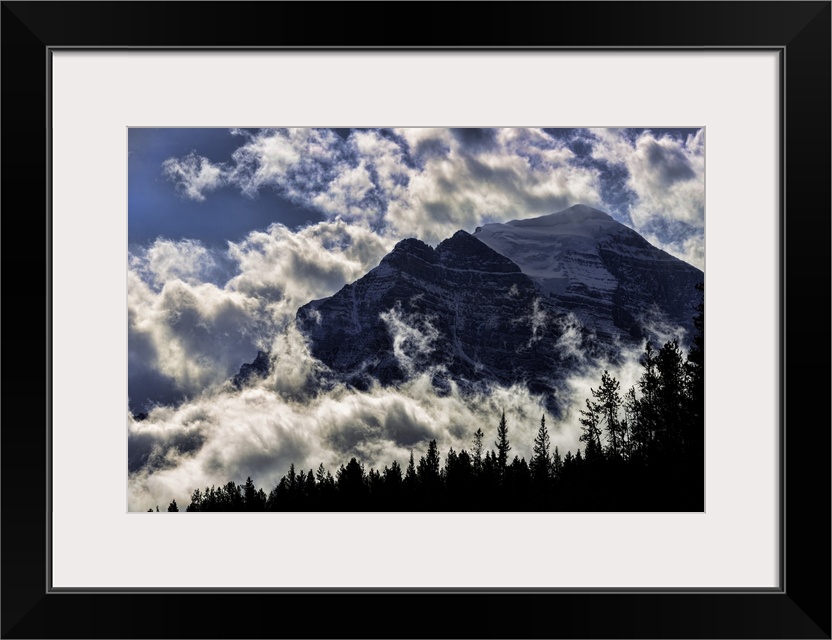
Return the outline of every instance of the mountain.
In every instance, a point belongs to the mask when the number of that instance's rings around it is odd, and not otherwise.
[[[463,230],[433,248],[416,239],[400,241],[375,269],[329,298],[308,303],[297,312],[298,328],[307,335],[313,354],[349,382],[361,388],[376,380],[385,385],[401,381],[410,375],[430,369],[439,388],[446,386],[450,379],[470,385],[485,381],[507,384],[525,380],[534,390],[545,391],[550,387],[544,381],[556,361],[554,352],[534,348],[535,337],[556,329],[558,314],[538,321],[539,326],[532,328],[539,295],[532,280],[512,262]]]
[[[330,297],[314,301],[297,310],[296,324],[308,340],[312,354],[328,367],[334,379],[362,388],[400,383],[414,374],[429,372],[438,391],[447,390],[451,381],[469,390],[490,383],[527,385],[532,392],[546,394],[550,408],[556,410],[562,381],[582,363],[602,354],[614,361],[623,344],[637,345],[651,324],[680,326],[692,333],[692,319],[700,296],[694,285],[703,280],[702,272],[649,244],[644,238],[601,211],[579,205],[561,212],[531,219],[482,226],[473,235],[461,230],[434,248],[414,238],[401,240],[376,268]],[[264,353],[237,378],[241,381],[252,373],[263,374]]]

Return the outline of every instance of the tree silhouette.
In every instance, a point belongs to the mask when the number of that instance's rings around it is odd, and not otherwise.
[[[167,512],[179,512],[175,499],[168,505]]]
[[[421,457],[417,468],[417,473],[419,481],[419,485],[423,499],[429,503],[437,500],[441,488],[440,465],[440,459],[435,439],[430,441],[427,452],[424,456]]]
[[[579,421],[582,426],[583,432],[579,438],[580,441],[585,443],[586,457],[591,460],[601,459],[602,451],[600,439],[601,431],[600,427],[601,415],[601,408],[600,404],[586,398],[586,410],[580,410],[580,417]]]
[[[697,307],[697,314],[694,319],[695,332],[685,365],[687,382],[686,397],[686,418],[683,436],[689,454],[696,458],[701,457],[704,447],[704,349],[705,345],[704,328],[704,284],[700,283],[695,286],[703,295],[703,299]]]
[[[472,447],[473,460],[472,460],[474,472],[479,474],[482,469],[483,459],[483,442],[484,434],[481,428],[478,427],[474,434],[473,446]]]
[[[559,479],[561,477],[563,465],[563,461],[559,453],[558,447],[556,446],[553,454],[552,455],[551,470],[552,468],[552,475],[555,480]]]
[[[497,439],[494,444],[497,448],[497,463],[500,474],[503,475],[508,462],[508,454],[511,449],[508,437],[508,431],[505,414],[505,411],[503,410],[497,432]]]
[[[532,475],[537,489],[545,491],[551,475],[551,462],[549,453],[550,443],[550,438],[546,426],[545,415],[541,417],[540,427],[534,441],[533,456],[531,466]]]
[[[619,382],[605,370],[602,375],[600,387],[592,393],[597,399],[597,406],[600,412],[600,417],[606,428],[612,457],[618,457],[620,450],[621,440],[623,436],[621,424],[618,417],[621,401],[619,394]]]

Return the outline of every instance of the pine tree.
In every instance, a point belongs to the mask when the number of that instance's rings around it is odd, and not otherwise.
[[[417,473],[420,485],[425,492],[435,494],[439,489],[441,484],[440,471],[440,458],[436,441],[435,439],[430,441],[426,455],[421,457],[417,469]]]
[[[186,509],[187,512],[197,512],[201,510],[202,502],[202,495],[200,489],[196,488],[192,494],[190,503]]]
[[[556,446],[553,454],[552,455],[552,460],[551,464],[552,474],[553,478],[556,480],[560,478],[562,474],[563,465],[563,461],[559,453],[558,447]]]
[[[388,495],[396,496],[401,489],[403,481],[403,477],[401,467],[395,459],[389,469],[386,465],[384,471],[384,482]]]
[[[600,440],[601,431],[599,426],[601,418],[601,408],[598,402],[594,402],[587,398],[586,401],[586,410],[580,410],[581,417],[579,420],[582,426],[583,432],[579,438],[580,441],[585,443],[586,459],[594,462],[602,457],[602,450]]]
[[[697,307],[697,314],[694,319],[695,332],[685,365],[686,371],[686,419],[684,436],[686,452],[696,459],[702,456],[704,447],[704,349],[705,345],[704,326],[704,283],[698,283],[695,288],[703,294],[703,300]]]
[[[505,415],[505,411],[503,410],[497,432],[497,439],[494,444],[497,448],[497,459],[498,465],[501,475],[503,474],[508,463],[508,454],[511,449],[509,442],[507,425]]]
[[[478,428],[474,434],[474,438],[472,450],[473,456],[473,468],[475,473],[478,474],[481,472],[483,463],[483,442],[484,434],[481,428]]]
[[[533,478],[538,488],[545,487],[548,483],[551,473],[550,459],[549,455],[550,439],[545,422],[545,415],[542,416],[539,430],[534,442],[532,465],[531,464]]]
[[[683,355],[676,341],[668,341],[659,351],[656,358],[656,366],[660,380],[658,396],[658,406],[663,435],[663,449],[666,454],[677,456],[681,453],[683,436],[685,379],[684,360]]]
[[[638,402],[638,417],[639,423],[637,439],[644,445],[644,457],[649,458],[656,447],[656,441],[662,428],[659,407],[659,400],[660,378],[657,367],[657,355],[648,341],[641,362],[643,371],[638,383],[641,396]]]
[[[410,451],[409,461],[403,482],[403,486],[408,497],[412,499],[415,497],[418,486],[418,479],[414,459],[413,450]]]
[[[256,489],[250,475],[244,484],[243,493],[243,500],[246,511],[256,511]]]
[[[649,433],[644,423],[641,418],[641,402],[636,396],[636,390],[632,386],[624,396],[622,403],[627,429],[628,438],[627,447],[627,454],[630,459],[643,459],[649,443]]]
[[[597,397],[603,423],[605,424],[610,445],[610,451],[613,457],[617,457],[620,451],[622,435],[621,424],[618,417],[619,409],[621,405],[621,399],[619,395],[620,383],[605,370],[601,379],[601,384],[596,392],[593,392]]]

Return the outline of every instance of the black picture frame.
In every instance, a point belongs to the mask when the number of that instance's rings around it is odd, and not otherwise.
[[[830,2],[572,2],[392,5],[351,3],[2,2],[2,201],[2,382],[2,512],[0,632],[3,638],[196,637],[495,637],[830,638],[830,210]],[[87,48],[341,47],[346,48],[487,48],[764,49],[779,50],[783,83],[781,102],[781,274],[781,452],[781,585],[773,590],[576,591],[556,592],[328,592],[292,593],[207,591],[202,593],[92,591],[60,594],[50,589],[48,553],[50,460],[48,456],[50,331],[49,94],[50,51],[64,47]],[[91,497],[79,496],[79,510],[94,508]],[[302,614],[308,606],[323,613],[310,620]]]

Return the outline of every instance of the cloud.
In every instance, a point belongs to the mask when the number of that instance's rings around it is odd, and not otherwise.
[[[161,238],[147,248],[139,248],[128,255],[128,340],[131,407],[140,409],[154,402],[174,402],[221,384],[238,371],[243,362],[251,362],[259,349],[271,351],[299,307],[315,299],[331,295],[376,266],[394,243],[365,226],[326,221],[294,232],[277,223],[265,231],[252,233],[240,243],[231,243],[222,255],[192,240],[174,242]],[[232,274],[226,273],[225,263],[232,264]]]
[[[143,280],[158,288],[168,281],[178,279],[193,285],[212,280],[219,266],[213,254],[199,242],[194,240],[173,241],[160,238],[147,248],[140,248],[129,257],[131,267],[142,275]]]
[[[408,377],[412,377],[418,371],[423,368],[433,350],[440,333],[433,327],[429,319],[424,317],[420,314],[403,314],[400,304],[397,300],[396,306],[387,311],[380,314],[380,318],[384,323],[392,340],[394,356],[400,367]]]
[[[165,160],[162,166],[164,174],[178,187],[184,196],[197,201],[205,201],[205,193],[223,186],[225,179],[223,166],[213,164],[206,158],[193,152],[180,159],[172,158]]]
[[[132,270],[128,274],[128,328],[129,366],[133,373],[150,370],[163,377],[182,395],[193,395],[225,380],[253,353],[272,329],[263,319],[262,301],[206,283],[195,285],[176,279],[166,282],[157,293]],[[130,386],[131,402],[138,401],[152,390]],[[134,374],[133,381],[140,384]]]
[[[233,186],[252,198],[267,186],[302,207],[317,210],[331,220],[364,221],[399,238],[413,236],[434,244],[461,228],[471,230],[483,223],[550,213],[578,202],[600,206],[598,170],[576,164],[567,144],[538,129],[409,129],[389,130],[356,130],[345,139],[326,129],[269,129],[254,133],[238,132],[245,142],[233,154],[230,163],[216,166],[192,155],[180,160],[172,158],[165,162],[167,176],[177,182],[190,197],[202,199],[207,188],[199,178],[210,170],[211,184]]]
[[[461,135],[446,129],[403,129],[397,131],[420,164],[419,168],[411,170],[407,189],[403,196],[392,200],[388,206],[387,220],[397,230],[414,230],[413,234],[429,243],[435,243],[461,229],[472,230],[483,223],[551,213],[578,202],[597,205],[601,202],[598,192],[598,176],[595,170],[577,166],[572,163],[573,153],[563,144],[537,129],[498,129],[486,136],[481,133]]]
[[[271,314],[277,322],[284,323],[295,314],[298,308],[312,300],[331,295],[348,283],[357,279],[379,263],[381,259],[392,248],[394,241],[361,224],[348,224],[342,220],[323,222],[293,231],[282,225],[273,224],[265,231],[252,232],[240,243],[229,243],[229,256],[238,266],[239,273],[228,281],[225,288],[268,300]]]
[[[702,268],[704,212],[704,129],[686,137],[648,130],[636,135],[626,129],[570,130],[569,135],[530,128],[471,129],[413,128],[386,130],[354,130],[346,139],[327,129],[297,128],[236,131],[243,142],[227,163],[217,165],[193,153],[180,159],[170,158],[164,164],[165,173],[187,196],[201,201],[209,190],[228,185],[253,198],[266,187],[303,208],[317,211],[330,220],[361,221],[385,236],[414,237],[434,245],[461,228],[470,231],[484,223],[543,215],[580,202],[609,210],[669,252]]]
[[[592,157],[612,164],[625,167],[627,171],[626,185],[636,197],[626,210],[635,229],[654,244],[700,268],[704,267],[704,207],[705,201],[704,178],[705,165],[704,146],[704,128],[684,138],[665,134],[659,136],[648,130],[632,139],[627,130],[605,129],[593,129],[589,131],[593,139]]]
[[[172,498],[185,507],[194,488],[243,481],[249,476],[268,492],[293,463],[298,470],[315,469],[321,462],[332,472],[354,455],[367,466],[379,469],[395,460],[404,466],[412,450],[416,459],[425,453],[429,440],[436,439],[443,458],[449,448],[470,450],[474,429],[482,426],[489,449],[495,437],[501,411],[506,410],[512,453],[530,459],[541,415],[545,414],[550,430],[552,450],[557,445],[561,453],[580,449],[580,411],[605,368],[621,382],[622,392],[634,385],[641,372],[637,350],[626,351],[616,362],[596,361],[566,380],[566,407],[560,419],[545,411],[543,399],[519,384],[508,387],[494,385],[480,392],[464,393],[453,383],[440,393],[433,386],[431,372],[415,373],[397,386],[354,390],[341,385],[312,389],[317,376],[308,366],[314,366],[302,338],[291,330],[286,333],[287,347],[276,360],[277,370],[238,391],[226,386],[175,407],[157,406],[144,421],[128,420],[130,472],[129,479],[129,509],[143,511],[151,506],[168,504]]]

